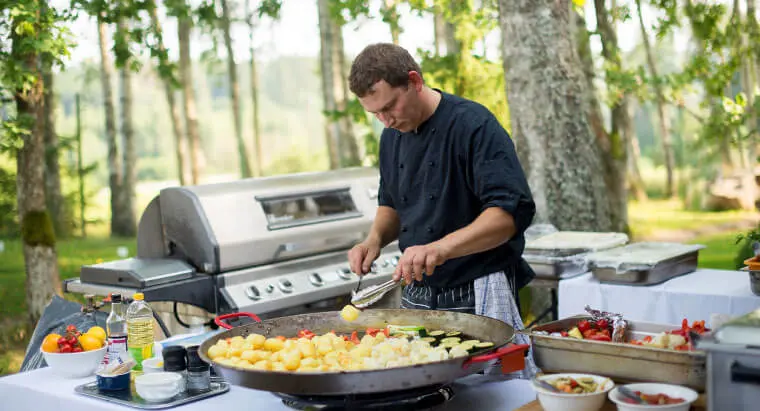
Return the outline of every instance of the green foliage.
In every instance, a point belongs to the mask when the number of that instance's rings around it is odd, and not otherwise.
[[[23,217],[21,227],[21,232],[24,243],[30,246],[38,246],[42,245],[50,247],[55,247],[55,234],[53,225],[49,213],[45,210],[41,211],[37,210],[33,210],[26,213]]]
[[[19,234],[18,217],[16,195],[16,172],[14,168],[4,162],[0,158],[0,238],[8,238],[17,236]]]

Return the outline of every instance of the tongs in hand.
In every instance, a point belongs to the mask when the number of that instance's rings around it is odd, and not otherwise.
[[[360,290],[356,290],[352,291],[351,304],[358,308],[365,308],[377,302],[388,292],[401,285],[402,281],[390,280],[386,282],[378,285],[373,285]]]

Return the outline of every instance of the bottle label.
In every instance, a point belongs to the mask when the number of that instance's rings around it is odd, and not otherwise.
[[[128,349],[130,354],[136,363],[136,365],[132,368],[138,371],[142,371],[142,360],[153,357],[153,344],[149,344],[141,347],[129,347]]]
[[[127,338],[126,334],[123,336],[109,336],[107,339],[107,348],[103,363],[106,365],[114,363],[119,363],[119,357],[124,353],[128,352]],[[121,360],[126,361],[126,357]]]

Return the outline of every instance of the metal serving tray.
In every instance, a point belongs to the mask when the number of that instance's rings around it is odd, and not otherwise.
[[[616,249],[593,253],[588,256],[590,268],[593,276],[603,283],[637,285],[647,286],[659,284],[679,276],[696,271],[698,263],[699,250],[703,246],[651,242],[653,243],[635,243]],[[624,253],[629,252],[645,252],[649,247],[653,250],[659,247],[670,247],[674,249],[670,257],[646,262],[637,261],[633,259],[626,261]],[[619,263],[614,266],[610,263],[610,259],[615,253],[619,253]]]
[[[699,391],[704,391],[706,384],[706,354],[701,351],[680,351],[647,347],[624,343],[602,342],[539,334],[535,331],[556,332],[570,329],[583,319],[591,319],[590,316],[580,315],[544,324],[522,332],[529,335],[532,341],[534,356],[537,365],[546,373],[568,372],[590,373],[609,377],[615,380],[629,382],[657,382],[688,386]],[[662,332],[681,328],[676,325],[668,325],[652,323],[628,321],[627,341],[631,339],[640,339],[648,335],[654,336]]]
[[[588,265],[584,259],[557,259],[553,261],[537,258],[531,258],[534,256],[523,255],[523,257],[538,277],[563,278],[561,279],[570,278],[588,272]]]
[[[169,408],[196,401],[228,392],[231,386],[228,383],[218,378],[212,378],[210,386],[210,390],[196,394],[192,394],[185,392],[179,394],[173,398],[164,402],[149,402],[141,398],[135,390],[134,383],[131,383],[131,387],[129,390],[113,391],[102,391],[97,388],[97,382],[93,381],[76,387],[75,392],[90,397],[134,408],[152,410]]]

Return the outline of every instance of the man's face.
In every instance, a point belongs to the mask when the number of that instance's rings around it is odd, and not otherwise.
[[[416,82],[411,79],[410,83],[406,86],[396,87],[392,87],[384,80],[377,82],[366,96],[358,98],[365,110],[375,115],[378,120],[382,122],[385,127],[397,129],[402,132],[407,132],[411,131],[418,126],[420,110],[419,108],[420,102],[418,94],[422,87],[416,87]]]

